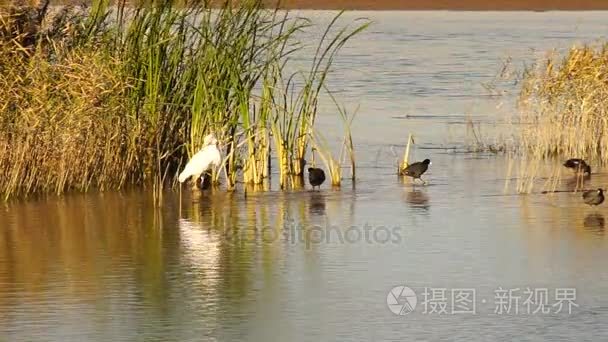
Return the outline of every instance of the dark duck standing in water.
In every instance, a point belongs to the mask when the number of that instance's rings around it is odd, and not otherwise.
[[[309,182],[313,188],[314,191],[315,186],[320,187],[321,184],[325,181],[326,177],[324,171],[320,168],[316,168],[315,165],[315,154],[316,148],[313,147],[311,151],[312,155],[312,167],[308,167],[309,178]],[[303,165],[305,165],[305,161]]]
[[[427,171],[428,167],[431,163],[430,159],[425,159],[425,160],[421,162],[417,162],[410,165],[406,168],[402,170],[400,174],[404,176],[408,176],[413,178],[413,180],[420,179],[424,184],[428,183],[422,179],[421,176]]]
[[[320,185],[324,182],[326,178],[325,174],[323,170],[319,168],[310,167],[309,169],[308,167],[309,178],[309,182],[312,186],[314,191],[315,186],[320,187]]]
[[[584,160],[576,158],[574,158],[566,161],[563,165],[567,168],[571,169],[575,172],[577,173],[581,173],[589,175],[591,174],[591,169],[590,167]]]
[[[603,190],[600,188],[596,189],[598,190],[589,190],[584,192],[582,196],[584,203],[588,204],[589,205],[597,205],[601,204],[604,200]]]

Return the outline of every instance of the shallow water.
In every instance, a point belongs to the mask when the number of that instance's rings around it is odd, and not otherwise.
[[[608,27],[608,13],[553,13],[353,12],[347,17],[370,17],[375,23],[370,30],[343,49],[332,83],[349,106],[361,105],[354,130],[359,166],[355,187],[348,179],[338,191],[324,184],[321,191],[271,191],[184,193],[181,202],[178,194],[166,193],[163,208],[155,210],[150,193],[144,191],[75,195],[0,205],[0,341],[55,341],[346,340],[600,340],[608,335],[608,271],[605,266],[608,255],[604,207],[590,208],[581,203],[580,193],[536,194],[525,196],[503,194],[508,163],[499,157],[458,153],[440,147],[462,145],[462,122],[467,112],[484,121],[504,114],[478,83],[493,79],[503,57],[512,56],[517,64],[534,59],[530,49],[561,48],[602,37]],[[424,188],[396,178],[392,145],[400,154],[408,131],[416,134],[415,160],[427,157],[433,160]],[[386,302],[391,289],[404,284],[416,293],[417,303],[414,312],[396,316]],[[451,300],[466,289],[475,290],[475,313],[457,313]],[[555,289],[576,289],[573,311],[556,313]],[[590,188],[606,185],[608,174],[601,169],[584,186]],[[528,308],[525,304],[527,288],[542,294]],[[321,117],[321,125],[337,126],[329,109]],[[501,290],[511,290],[510,309],[501,305]],[[547,289],[547,313],[534,312]],[[322,21],[329,17],[328,12],[302,12]],[[573,181],[566,174],[558,189],[570,189]],[[425,288],[436,295],[424,303]],[[444,305],[446,313],[430,312]]]

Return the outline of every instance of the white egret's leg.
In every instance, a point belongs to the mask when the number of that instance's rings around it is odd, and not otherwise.
[[[202,176],[200,175],[193,175],[192,178],[192,189],[195,190],[198,188],[197,185],[197,180]]]

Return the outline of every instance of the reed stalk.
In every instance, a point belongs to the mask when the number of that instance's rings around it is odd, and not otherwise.
[[[398,169],[398,174],[399,174],[409,166],[409,161],[410,147],[414,140],[412,134],[408,134],[408,138],[406,147],[402,161],[399,166]]]

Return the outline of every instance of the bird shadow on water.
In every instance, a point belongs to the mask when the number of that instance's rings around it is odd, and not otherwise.
[[[436,180],[430,181],[425,179],[426,184],[422,182],[424,181],[419,180],[415,180],[409,177],[401,175],[398,175],[398,181],[401,185],[409,187],[412,189],[422,189],[438,185],[447,185],[445,184],[437,183]]]
[[[427,210],[430,208],[428,195],[424,192],[419,190],[414,189],[411,191],[407,191],[404,197],[406,203],[413,207],[422,209]]]
[[[598,234],[602,235],[604,234],[605,224],[605,219],[603,215],[598,213],[594,213],[587,215],[584,219],[583,226],[589,231]]]
[[[185,217],[189,217],[194,212],[198,213],[196,215],[208,216],[223,212],[228,207],[235,204],[236,196],[234,192],[225,192],[218,188],[213,186],[208,189],[193,189],[187,192],[182,193],[181,204],[180,210]]]
[[[326,206],[325,197],[321,192],[315,192],[314,190],[311,194],[309,204],[309,213],[312,215],[316,215],[321,216],[325,215]]]

